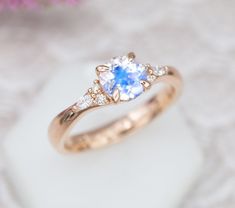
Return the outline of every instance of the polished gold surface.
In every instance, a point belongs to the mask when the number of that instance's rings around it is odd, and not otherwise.
[[[89,149],[93,149],[98,148],[114,143],[121,141],[123,137],[131,133],[147,124],[173,102],[178,96],[181,91],[182,83],[181,77],[178,73],[174,68],[169,66],[165,66],[167,70],[167,74],[163,76],[157,78],[152,84],[156,84],[160,82],[166,83],[163,89],[150,99],[143,105],[136,109],[132,110],[122,117],[118,118],[114,121],[100,128],[95,129],[89,132],[85,132],[81,134],[77,135],[70,135],[71,130],[76,123],[86,114],[90,111],[100,107],[101,106],[91,106],[84,110],[79,110],[75,104],[69,107],[58,115],[52,122],[49,128],[49,137],[53,145],[61,152],[78,152]],[[113,100],[108,103],[108,105],[115,104],[119,101],[119,93],[118,91],[113,94]],[[150,88],[149,84],[143,83],[147,90]]]

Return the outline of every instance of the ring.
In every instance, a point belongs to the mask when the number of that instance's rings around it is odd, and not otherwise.
[[[182,81],[181,77],[175,68],[168,66],[153,66],[149,64],[144,64],[138,63],[135,59],[135,54],[131,52],[124,56],[113,57],[107,64],[100,65],[96,67],[96,72],[98,79],[95,80],[93,86],[75,103],[56,116],[52,121],[49,127],[49,138],[54,147],[61,152],[80,152],[84,150],[98,148],[121,141],[122,137],[133,132],[147,124],[160,113],[179,96],[182,88]],[[76,135],[70,135],[73,127],[85,114],[92,110],[102,107],[131,101],[138,97],[146,91],[150,89],[153,84],[163,83],[164,87],[142,105],[136,109],[129,111],[126,115],[99,128]]]

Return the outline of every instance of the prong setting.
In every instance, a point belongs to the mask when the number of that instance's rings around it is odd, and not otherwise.
[[[127,56],[129,60],[129,61],[133,61],[134,60],[136,56],[134,52],[129,52]]]
[[[149,89],[150,89],[151,85],[150,82],[149,82],[145,80],[141,80],[140,82],[143,87],[145,91]]]
[[[153,69],[151,65],[138,63],[135,59],[135,55],[133,52],[129,52],[126,56],[118,56],[111,59],[107,64],[103,65],[99,65],[96,69],[97,74],[99,79],[99,83],[101,87],[103,94],[104,92],[109,99],[115,103],[125,101],[129,101],[134,99],[140,95],[146,90],[150,88],[152,81],[149,80],[150,75],[155,78],[154,74]]]
[[[145,65],[147,70],[148,74],[152,75],[154,72],[154,71],[151,65],[149,64],[147,64]]]
[[[93,81],[93,87],[89,88],[86,94],[82,97],[81,97],[72,110],[75,112],[81,109],[85,109],[90,107],[94,107],[108,104],[113,103],[117,103],[125,101],[129,101],[134,99],[140,95],[145,91],[151,88],[152,84],[161,76],[166,75],[168,71],[166,66],[153,66],[149,64],[141,64],[135,61],[135,55],[132,51],[125,56],[119,56],[112,59],[109,63],[97,66],[96,71],[98,78]]]
[[[95,79],[93,83],[95,84],[99,84],[100,83],[98,79],[96,79],[96,81]]]
[[[113,93],[112,97],[114,102],[116,103],[120,101],[120,92],[118,88],[116,88]]]
[[[97,75],[98,75],[103,72],[105,72],[109,70],[109,67],[106,65],[100,65],[96,67],[96,71]]]

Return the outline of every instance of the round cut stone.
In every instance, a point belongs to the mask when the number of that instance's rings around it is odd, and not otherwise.
[[[113,95],[115,89],[118,89],[120,93],[120,100],[122,101],[126,101],[131,100],[135,98],[141,94],[144,90],[144,88],[140,82],[142,80],[147,80],[147,73],[144,65],[134,62],[136,61],[130,60],[125,56],[123,57],[119,57],[112,59],[110,63],[107,65],[109,66],[109,70],[102,72],[99,74],[99,78],[101,85],[103,89],[109,96]]]

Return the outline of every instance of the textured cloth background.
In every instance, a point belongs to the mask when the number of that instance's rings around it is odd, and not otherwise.
[[[115,55],[122,55],[129,51],[135,51],[140,60],[158,64],[168,64],[178,67],[184,76],[185,84],[185,91],[180,103],[182,113],[204,153],[205,157],[205,164],[199,180],[182,203],[181,207],[192,208],[235,208],[235,202],[235,107],[235,37],[235,11],[235,0],[169,0],[163,1],[151,0],[145,1],[135,0],[121,1],[99,0],[92,1],[86,0],[75,8],[52,8],[41,11],[21,11],[12,13],[0,12],[0,136],[2,141],[8,132],[33,103],[39,92],[50,77],[59,69],[66,67],[66,63],[73,62],[79,66],[79,61],[96,61],[100,63]],[[4,155],[0,155],[0,207],[7,208],[18,207],[14,198],[10,193],[4,171]]]

